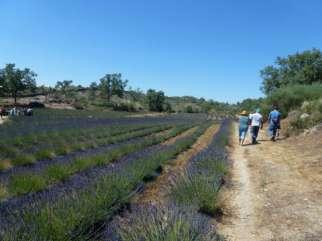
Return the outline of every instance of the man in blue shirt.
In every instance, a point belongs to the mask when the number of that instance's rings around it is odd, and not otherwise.
[[[277,130],[280,129],[280,124],[281,114],[278,110],[278,108],[277,106],[273,106],[272,111],[270,113],[268,118],[269,126],[268,131],[269,129],[270,139],[273,141],[277,140],[276,139]]]

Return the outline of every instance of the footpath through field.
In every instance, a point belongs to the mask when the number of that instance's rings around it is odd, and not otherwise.
[[[221,194],[224,205],[224,216],[222,222],[218,224],[219,232],[229,241],[266,241],[270,240],[297,241],[303,240],[318,241],[322,240],[322,129],[317,129],[311,134],[279,140],[274,143],[269,141],[264,129],[260,135],[259,145],[252,145],[238,146],[237,134],[238,128],[236,124],[230,154],[232,161],[231,183],[224,188]]]

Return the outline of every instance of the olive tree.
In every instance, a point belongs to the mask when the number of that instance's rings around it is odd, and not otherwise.
[[[0,69],[0,87],[1,85],[0,92],[1,94],[10,96],[15,99],[14,100],[15,105],[17,101],[17,98],[21,92],[25,91],[26,90],[34,91],[36,88],[36,73],[29,69],[30,68],[20,69],[15,67],[15,64],[9,63],[11,64],[6,64],[6,66],[2,69]]]

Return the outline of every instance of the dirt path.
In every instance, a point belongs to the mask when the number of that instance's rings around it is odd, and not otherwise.
[[[267,140],[265,130],[261,133],[259,145],[238,146],[237,138],[233,138],[233,145],[230,151],[232,162],[231,185],[223,190],[221,197],[225,204],[224,211],[225,215],[217,230],[228,240],[235,241],[266,241],[270,240],[297,241],[322,241],[322,130],[316,130],[315,132],[305,136],[293,137],[273,143]]]

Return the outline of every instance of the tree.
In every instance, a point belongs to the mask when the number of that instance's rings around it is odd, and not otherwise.
[[[168,102],[167,101],[164,105],[164,111],[170,113],[174,112],[173,111],[171,104]]]
[[[19,93],[26,90],[34,91],[36,88],[36,83],[35,79],[37,75],[36,74],[36,73],[32,71],[28,68],[26,68],[22,70],[18,68],[15,67],[15,64],[6,64],[5,68],[4,69],[0,69],[0,76],[1,94],[3,94],[7,93],[14,98],[14,103],[16,104]]]
[[[72,82],[74,81],[70,80],[65,80],[63,81],[57,81],[57,83],[56,83],[55,87],[59,92],[60,90],[63,94],[67,94],[65,93],[68,92],[72,87]]]
[[[116,95],[121,98],[124,96],[125,89],[127,85],[128,81],[126,80],[122,80],[122,75],[119,73],[115,73],[117,74],[107,74],[103,77],[100,80],[100,82],[99,87],[103,96],[109,101],[110,101],[112,95]]]
[[[145,95],[141,89],[137,88],[138,89],[134,89],[130,87],[129,86],[128,93],[130,97],[133,101],[139,101],[143,102],[145,99]]]
[[[263,80],[261,89],[265,94],[269,95],[278,89],[290,85],[294,85],[299,84],[310,85],[314,83],[322,83],[322,53],[319,49],[314,49],[291,55],[287,56],[286,58],[282,57],[277,57],[275,66],[270,65],[264,68],[260,73]]]
[[[273,92],[277,89],[281,87],[281,77],[278,69],[271,65],[264,68],[264,69],[260,71],[260,74],[263,80],[263,82],[261,88],[262,92],[263,92],[268,95],[269,94]]]
[[[71,80],[65,80],[63,81],[57,81],[56,86],[55,84],[55,89],[59,91],[66,97],[71,97],[72,95],[73,87],[72,85],[73,81]]]
[[[150,112],[151,111],[156,111],[161,112],[163,111],[163,107],[165,100],[165,96],[163,91],[157,91],[150,89],[147,92],[147,96],[146,96]]]
[[[187,105],[189,106],[186,106],[185,111],[187,113],[193,113],[194,111],[192,106],[191,105]]]
[[[91,100],[95,100],[96,96],[96,91],[98,87],[97,83],[96,82],[92,82],[89,87],[89,99]]]
[[[4,77],[4,73],[3,75],[4,70],[2,69],[0,69],[0,96],[4,96],[5,94],[6,93],[7,93],[5,80]]]

